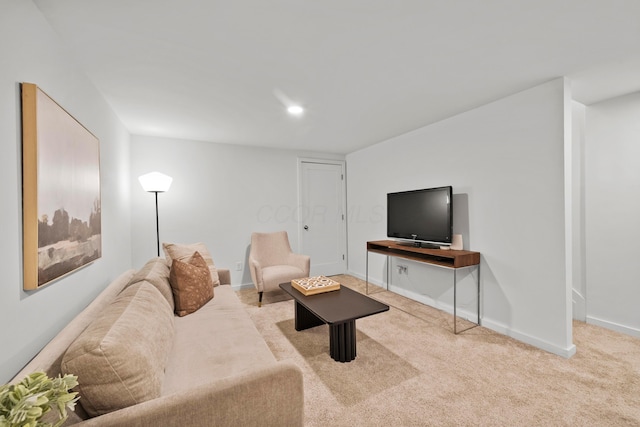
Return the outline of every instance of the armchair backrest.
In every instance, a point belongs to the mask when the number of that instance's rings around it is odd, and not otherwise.
[[[251,241],[250,257],[259,262],[263,266],[268,266],[286,264],[288,257],[292,252],[289,241],[287,231],[279,231],[281,232],[263,233],[252,232]]]

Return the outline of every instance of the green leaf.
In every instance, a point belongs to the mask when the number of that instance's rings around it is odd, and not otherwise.
[[[72,375],[59,376],[52,379],[43,372],[35,372],[28,375],[16,385],[7,384],[0,386],[0,427],[52,427],[52,423],[42,423],[38,420],[48,412],[53,410],[59,419],[54,426],[60,426],[67,418],[67,409],[73,410],[79,397],[77,392],[69,392],[72,388],[78,385],[77,377]]]

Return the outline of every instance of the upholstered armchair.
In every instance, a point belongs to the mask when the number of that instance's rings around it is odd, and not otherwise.
[[[249,268],[253,282],[258,292],[259,298],[258,306],[261,306],[264,291],[278,289],[279,284],[299,278],[308,277],[310,269],[310,256],[298,254],[292,252],[286,230],[272,233],[252,233],[249,260]]]

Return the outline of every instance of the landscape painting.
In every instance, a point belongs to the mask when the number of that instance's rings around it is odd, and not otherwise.
[[[36,85],[22,82],[23,198],[23,238],[24,290],[33,290],[50,283],[92,262],[101,257],[101,213],[99,140]]]

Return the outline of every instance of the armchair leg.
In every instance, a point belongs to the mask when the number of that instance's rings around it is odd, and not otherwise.
[[[259,292],[259,298],[258,307],[261,307],[262,302],[263,292]]]

